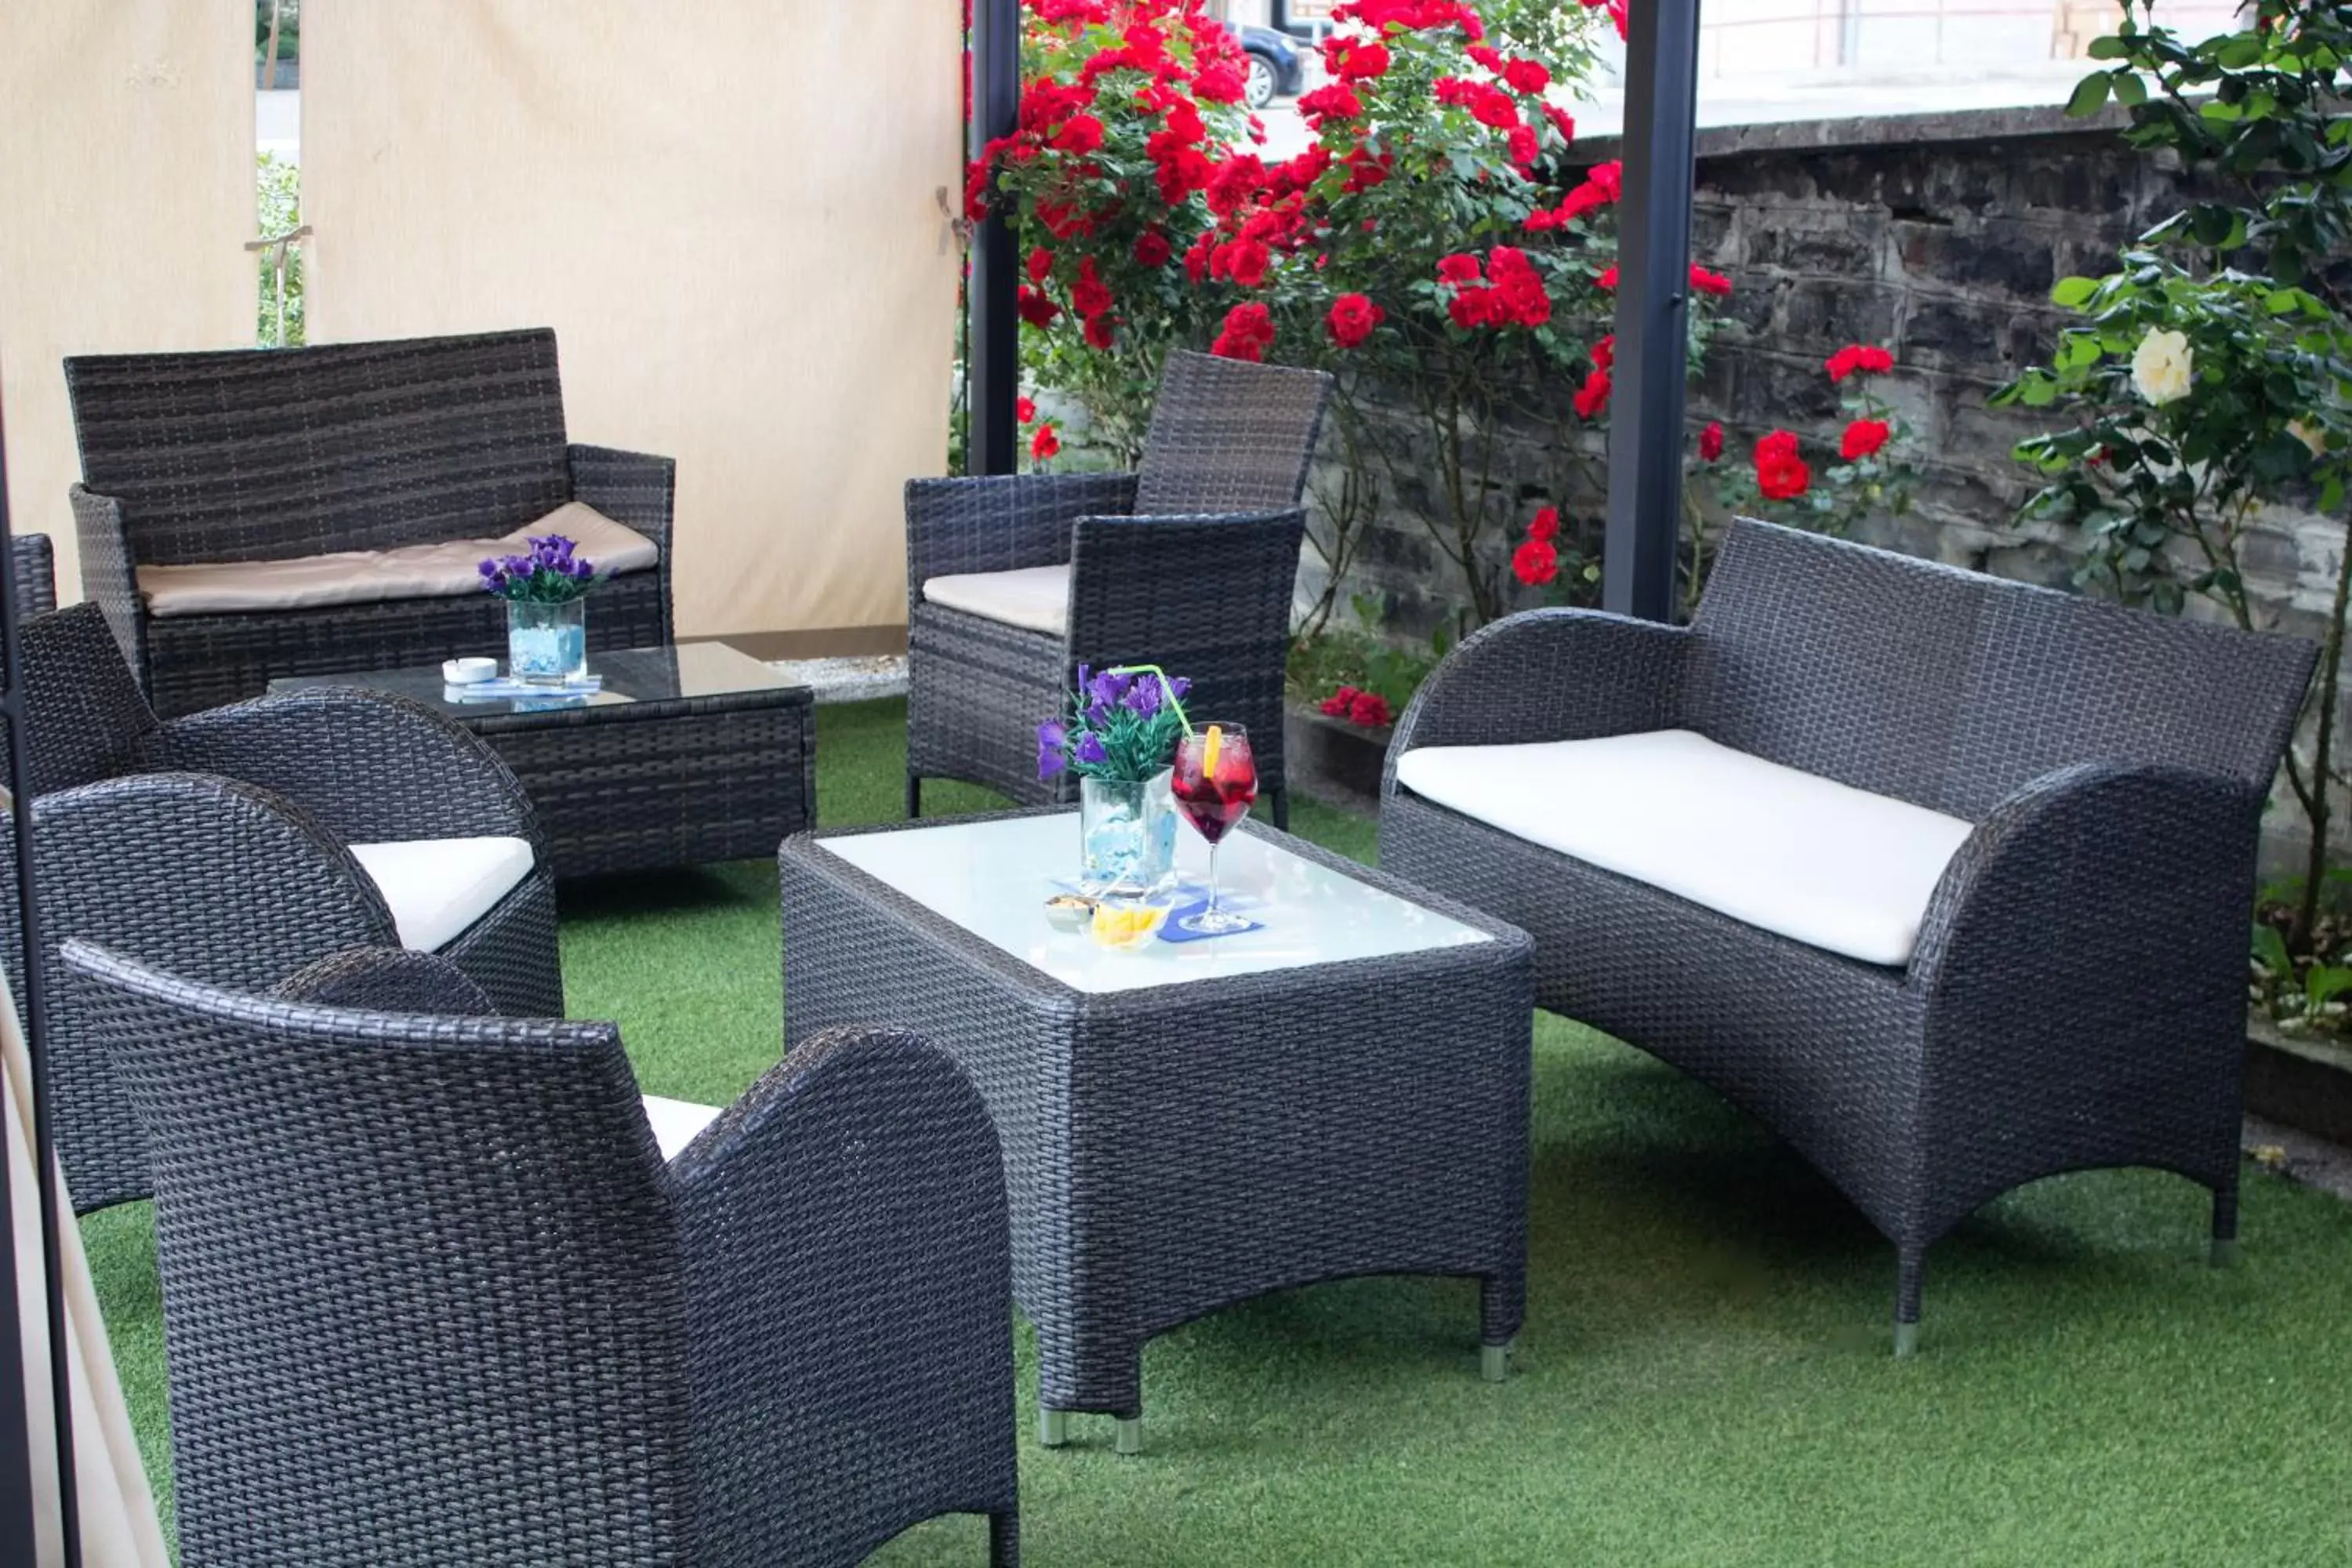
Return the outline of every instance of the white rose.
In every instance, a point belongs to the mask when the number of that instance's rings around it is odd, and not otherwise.
[[[2192,384],[2193,355],[2183,332],[2151,329],[2133,355],[2131,373],[2136,391],[2151,405],[2160,406],[2189,395]]]

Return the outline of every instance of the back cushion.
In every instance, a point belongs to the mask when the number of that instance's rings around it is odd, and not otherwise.
[[[274,559],[457,539],[495,537],[533,521],[571,497],[555,338],[544,329],[514,332],[281,350],[81,357],[66,361],[86,486],[122,501],[135,562],[147,564]]]
[[[1956,726],[1982,581],[1967,574],[1775,526],[1742,521],[1734,525],[1714,568],[1696,616],[1685,712],[1690,726],[1724,745],[1851,785],[1934,808],[1940,803],[1946,758]]]

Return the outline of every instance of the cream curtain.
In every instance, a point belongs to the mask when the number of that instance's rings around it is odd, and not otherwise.
[[[951,0],[699,0],[688,6],[625,0],[335,0],[306,9],[302,41],[304,217],[314,226],[306,301],[313,341],[355,340],[542,324],[558,330],[572,438],[667,454],[679,462],[675,587],[681,631],[704,634],[894,623],[904,619],[902,484],[943,470],[959,258],[946,208],[960,186],[961,7]]]
[[[9,511],[16,532],[47,531],[56,542],[61,598],[80,597],[78,556],[67,490],[79,474],[59,361],[71,353],[252,346],[255,337],[258,263],[241,247],[256,233],[252,0],[0,0],[0,408],[5,408]]]
[[[71,1415],[84,1568],[166,1568],[169,1559],[110,1353],[79,1230],[68,1214],[61,1234],[66,1323],[73,1390]],[[5,1123],[13,1245],[32,1433],[40,1568],[63,1562],[56,1485],[56,1435],[48,1419],[51,1405],[47,1309],[33,1138],[30,1063],[9,991],[0,983],[0,1123]]]

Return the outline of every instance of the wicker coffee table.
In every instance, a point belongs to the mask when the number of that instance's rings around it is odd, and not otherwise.
[[[727,644],[713,642],[592,653],[589,665],[604,684],[593,697],[518,701],[452,701],[437,666],[278,679],[270,690],[340,685],[392,692],[430,706],[484,737],[514,772],[535,806],[554,872],[560,876],[656,868],[772,855],[784,837],[814,823],[814,710],[808,689],[786,683],[773,669]]]
[[[1529,939],[1514,928],[1255,824],[1225,846],[1224,884],[1265,930],[1120,955],[1048,925],[1042,902],[1078,859],[1075,813],[1051,810],[793,837],[780,853],[789,1040],[850,1020],[899,1025],[934,1039],[971,1073],[991,1108],[1003,1148],[1013,1216],[1014,1293],[1038,1331],[1041,1440],[1064,1442],[1070,1411],[1114,1415],[1120,1452],[1140,1448],[1140,1356],[1148,1339],[1220,1308],[1280,1288],[1364,1274],[1440,1274],[1480,1279],[1482,1368],[1499,1378],[1524,1306],[1532,968]],[[1180,868],[1196,880],[1205,872],[1205,849],[1188,830],[1180,835]]]

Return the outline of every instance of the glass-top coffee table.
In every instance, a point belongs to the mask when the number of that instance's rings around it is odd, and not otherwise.
[[[722,642],[592,652],[589,668],[604,680],[601,691],[585,697],[471,700],[444,681],[438,666],[286,678],[271,681],[271,691],[322,687],[356,687],[395,694],[425,704],[480,735],[511,768],[534,805],[555,875],[563,876],[663,868],[771,855],[783,838],[814,822],[814,723],[812,694],[761,662]]]
[[[1229,903],[1264,922],[1261,931],[1118,953],[1047,923],[1043,902],[1078,865],[1076,813],[1056,809],[793,837],[781,852],[788,1042],[849,1022],[902,1026],[929,1037],[964,1066],[990,1107],[1003,1144],[1013,1225],[1014,1293],[1038,1331],[1042,1440],[1064,1441],[1069,1411],[1113,1414],[1122,1452],[1140,1447],[1140,1355],[1149,1338],[1223,1307],[1272,1289],[1362,1274],[1444,1274],[1480,1280],[1482,1367],[1497,1377],[1524,1308],[1532,964],[1530,941],[1517,929],[1255,823],[1226,842],[1221,870]],[[1188,831],[1179,837],[1179,873],[1204,880],[1206,848]]]

